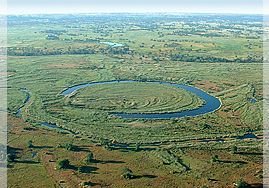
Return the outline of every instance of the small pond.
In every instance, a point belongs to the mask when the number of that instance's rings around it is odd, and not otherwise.
[[[125,46],[123,44],[110,42],[100,42],[101,44],[105,44],[110,46],[113,47],[120,47]]]

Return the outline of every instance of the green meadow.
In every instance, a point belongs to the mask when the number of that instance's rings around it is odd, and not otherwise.
[[[81,182],[90,181],[97,187],[136,187],[177,187],[181,185],[185,187],[232,187],[234,183],[241,179],[250,184],[261,184],[263,126],[262,121],[262,19],[258,16],[236,15],[221,15],[216,19],[211,15],[166,15],[114,14],[110,15],[61,15],[9,16],[8,47],[8,94],[9,130],[9,147],[13,148],[9,152],[17,155],[17,161],[11,162],[9,180],[11,186],[18,185],[16,177],[20,179],[24,187],[31,182],[30,178],[24,178],[25,171],[13,173],[16,169],[27,168],[30,174],[36,174],[37,178],[33,184],[38,185],[38,179],[44,176],[42,187],[54,186],[79,187]],[[150,114],[155,113],[168,113],[196,109],[202,106],[204,101],[193,93],[185,90],[165,85],[154,84],[146,81],[156,81],[183,84],[198,88],[221,100],[221,107],[213,112],[193,117],[162,119],[124,119],[111,114],[115,112]],[[135,80],[142,81],[135,83],[118,83],[99,85],[84,88],[66,96],[60,95],[63,91],[73,86],[85,83],[107,81],[113,80]],[[92,164],[88,173],[79,172],[89,149],[98,160]],[[62,159],[69,159],[74,166],[64,170],[55,168],[56,162]],[[128,175],[135,178],[127,180],[121,177],[121,169],[129,167],[136,175]],[[79,147],[79,151],[65,151],[63,144],[71,143]],[[44,122],[59,127],[53,128],[41,124]],[[30,149],[27,145],[30,139],[35,147]],[[123,45],[115,46],[101,42],[109,42]],[[33,151],[38,154],[34,158],[30,157]],[[37,163],[22,163],[29,160]],[[122,160],[118,164],[112,160]],[[18,116],[18,110],[21,106],[21,111]],[[232,151],[235,145],[238,149]],[[25,101],[29,94],[29,101]]]

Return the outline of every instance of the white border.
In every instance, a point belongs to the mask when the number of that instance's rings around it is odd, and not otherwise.
[[[7,55],[6,51],[7,41],[7,21],[6,16],[7,4],[6,0],[0,0],[0,13],[1,11],[0,18],[0,142],[1,146],[0,151],[0,187],[2,188],[6,188],[7,186],[7,165],[6,161],[7,143]]]
[[[269,4],[268,0],[264,0],[263,3],[263,11],[264,15],[263,26],[263,56],[264,60],[263,65],[263,95],[264,99],[263,106],[263,123],[264,127],[263,140],[263,186],[265,187],[269,187],[269,138],[269,87]]]

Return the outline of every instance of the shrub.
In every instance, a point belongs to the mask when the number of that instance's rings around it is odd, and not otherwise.
[[[236,184],[236,188],[250,188],[251,186],[249,184],[242,180],[239,180]]]
[[[7,161],[10,162],[14,162],[16,158],[16,155],[14,154],[8,154],[7,157]]]
[[[105,149],[110,150],[111,150],[111,146],[112,144],[111,140],[106,139],[102,139],[101,141],[101,145],[104,146]]]
[[[32,140],[29,140],[27,144],[28,148],[33,148],[34,147],[33,144]]]
[[[78,167],[78,169],[77,169],[79,173],[83,173],[84,171],[83,167]]]
[[[79,147],[72,144],[66,144],[65,148],[70,151],[79,151]]]
[[[85,159],[86,164],[87,163],[90,163],[94,161],[94,157],[92,152],[90,151],[87,155]]]
[[[126,179],[133,179],[134,177],[133,173],[130,169],[126,168],[124,168],[123,171],[122,175],[120,176]]]
[[[70,163],[68,159],[66,159],[58,161],[57,165],[58,169],[67,169],[70,165]]]
[[[85,187],[88,186],[94,186],[96,184],[89,181],[86,182],[82,182],[80,185],[84,187],[85,185]]]
[[[238,152],[238,150],[237,146],[234,145],[233,147],[232,145],[231,152],[234,154]]]
[[[135,147],[135,151],[140,151],[140,148],[141,144],[137,143],[136,143]]]
[[[214,162],[219,162],[219,158],[218,155],[214,155],[214,157],[213,155],[211,161]]]

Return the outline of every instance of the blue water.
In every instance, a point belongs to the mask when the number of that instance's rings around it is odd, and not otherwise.
[[[125,80],[112,81],[108,81],[98,82],[87,83],[70,87],[62,92],[61,95],[65,96],[70,94],[78,90],[83,88],[98,85],[100,85],[118,83],[132,83],[136,82],[151,83],[166,85],[173,87],[181,88],[193,93],[199,97],[204,101],[204,104],[200,107],[196,109],[182,111],[170,113],[143,113],[145,114],[137,113],[110,113],[113,115],[123,118],[156,119],[166,119],[173,118],[190,117],[207,114],[208,113],[213,112],[221,107],[221,101],[217,98],[197,88],[190,86],[182,84],[178,84],[165,82],[153,81],[145,81]]]
[[[19,117],[21,116],[22,109],[30,100],[30,93],[26,88],[22,88],[19,90],[25,93],[26,93],[27,97],[26,95],[26,98],[23,103],[21,107],[20,105],[20,107],[15,114],[18,118]]]
[[[251,138],[254,139],[252,138],[256,139],[257,139],[257,136],[255,134],[251,133],[247,133],[242,136],[237,136],[238,139],[242,140]]]
[[[54,124],[46,122],[42,122],[41,125],[49,128],[56,129],[61,129],[55,124]]]
[[[57,125],[56,123],[42,122],[40,122],[40,125],[44,127],[46,127],[52,129],[60,130],[61,132],[72,133],[73,135],[73,132],[69,130],[62,128],[58,126]]]
[[[99,42],[102,44],[106,44],[113,47],[120,47],[125,46],[123,44],[110,42]]]
[[[203,139],[205,140],[201,140],[201,142],[207,142],[205,143],[212,142],[217,142],[222,143],[226,140],[222,139]]]
[[[252,103],[256,103],[258,101],[254,98],[249,98],[248,101]]]

